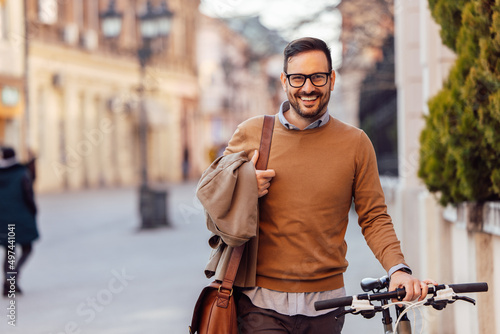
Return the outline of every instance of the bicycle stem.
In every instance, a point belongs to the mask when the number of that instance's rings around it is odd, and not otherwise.
[[[398,334],[411,334],[411,326],[410,321],[407,316],[407,314],[404,314],[401,319],[397,326],[396,330]],[[403,306],[397,306],[396,304],[396,316],[398,320],[401,314],[405,309],[405,307]]]
[[[384,333],[393,333],[392,319],[390,315],[390,311],[389,308],[384,308],[384,310],[382,312],[382,322],[384,326]],[[382,300],[382,306],[384,306],[388,304],[388,301],[386,300]]]

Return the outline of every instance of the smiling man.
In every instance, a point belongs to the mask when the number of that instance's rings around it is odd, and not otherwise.
[[[338,310],[314,311],[314,301],[345,296],[343,274],[347,268],[345,235],[352,200],[359,218],[358,223],[371,250],[391,277],[391,289],[405,286],[407,293],[406,300],[423,299],[427,293],[427,281],[421,281],[413,277],[405,261],[387,209],[379,178],[374,149],[364,132],[329,115],[327,107],[336,80],[329,48],[323,41],[313,38],[303,38],[291,42],[284,50],[284,70],[281,76],[281,82],[288,99],[281,106],[276,119],[267,170],[256,170],[259,201],[259,226],[256,268],[245,272],[256,272],[255,285],[240,287],[237,297],[240,333],[340,333],[343,325],[343,316],[337,320]],[[257,160],[263,117],[259,115],[240,124],[226,148],[225,155],[245,151],[254,164]]]

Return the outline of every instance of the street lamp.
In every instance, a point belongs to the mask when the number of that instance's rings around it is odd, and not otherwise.
[[[140,31],[142,39],[142,47],[137,51],[141,66],[144,69],[152,54],[155,50],[152,46],[152,41],[161,38],[167,37],[170,33],[173,14],[169,9],[165,1],[163,1],[158,11],[154,8],[150,0],[148,0],[146,4],[146,11],[141,15],[137,15],[140,23]]]
[[[123,14],[116,12],[115,7],[115,0],[110,0],[107,10],[100,15],[101,19],[101,28],[104,36],[109,39],[115,39],[120,35],[121,31]]]
[[[167,4],[166,1],[162,1],[160,9],[158,13],[157,14],[157,21],[159,34],[161,37],[165,37],[169,35],[171,28],[172,24],[171,26],[173,15],[173,14],[169,9]]]
[[[138,89],[140,102],[138,131],[139,135],[140,161],[141,183],[139,191],[139,207],[141,218],[141,228],[144,229],[169,225],[166,206],[167,194],[166,190],[155,190],[150,187],[148,181],[148,146],[147,142],[148,128],[148,123],[144,97],[145,93],[145,73],[146,67],[153,54],[162,50],[157,48],[153,48],[153,41],[158,39],[167,37],[170,31],[173,14],[169,9],[165,1],[163,1],[159,9],[155,9],[150,0],[146,4],[146,11],[142,14],[136,16],[140,25],[139,29],[142,41],[141,47],[137,50],[137,54],[140,66],[140,84]],[[115,0],[110,0],[108,10],[101,14],[102,24],[102,30],[105,37],[111,39],[116,39],[119,35],[121,31],[122,14],[115,11]]]

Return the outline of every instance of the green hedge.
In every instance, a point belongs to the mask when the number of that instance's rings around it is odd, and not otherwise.
[[[444,44],[456,52],[457,59],[442,90],[429,101],[429,114],[426,118],[426,124],[420,138],[421,144],[419,174],[431,192],[438,192],[441,205],[454,204],[465,201],[479,201],[500,200],[500,0],[428,0],[434,18],[441,26],[441,34]]]

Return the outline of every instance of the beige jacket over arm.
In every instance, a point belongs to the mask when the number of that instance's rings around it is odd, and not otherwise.
[[[205,210],[207,227],[212,233],[209,243],[213,250],[206,268],[205,273],[208,278],[215,276],[215,280],[223,280],[229,258],[233,248],[248,242],[247,246],[243,255],[235,282],[235,286],[246,287],[255,287],[258,239],[258,193],[254,167],[244,151],[220,157],[204,172],[198,184],[197,195]]]

